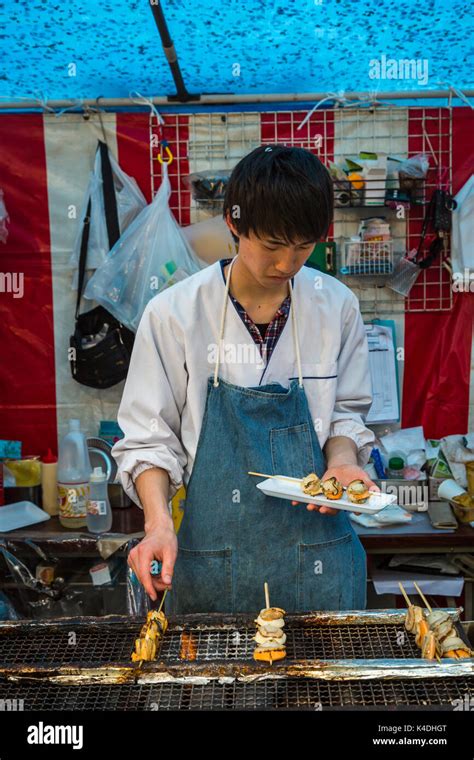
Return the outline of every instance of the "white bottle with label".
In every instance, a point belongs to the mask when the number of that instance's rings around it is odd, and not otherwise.
[[[108,485],[106,473],[104,473],[101,467],[95,467],[90,479],[90,483],[89,498],[87,504],[87,526],[89,531],[93,533],[102,533],[110,531],[112,524],[112,513],[110,503],[108,497]]]
[[[57,473],[59,518],[60,522],[64,527],[73,529],[86,526],[87,504],[89,489],[89,481],[91,469],[86,437],[80,428],[80,421],[72,418],[69,422],[69,431],[62,439],[59,447],[58,468]]]

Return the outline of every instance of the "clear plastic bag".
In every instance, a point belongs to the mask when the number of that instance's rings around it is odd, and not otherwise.
[[[231,173],[231,169],[223,169],[221,170],[209,170],[193,173],[184,177],[183,180],[184,184],[191,189],[192,196],[198,207],[211,211],[222,210],[222,206],[228,181]]]
[[[397,263],[390,278],[385,282],[386,286],[401,295],[406,297],[415,283],[421,271],[420,266],[407,257],[402,257]]]
[[[8,231],[7,224],[9,221],[9,217],[4,201],[4,193],[2,189],[0,189],[0,242],[6,243],[8,235]]]
[[[171,284],[170,277],[179,270],[180,276],[191,275],[207,265],[198,259],[184,236],[169,207],[168,202],[171,191],[166,164],[162,164],[162,183],[152,203],[135,219],[109,253],[105,262],[98,268],[89,281],[84,292],[85,297],[97,301],[127,327],[136,332],[143,312],[149,300],[161,290]]]
[[[91,212],[90,227],[87,257],[87,269],[97,269],[106,259],[110,250],[105,216],[101,159],[100,151],[97,150],[94,166],[87,190],[72,254],[70,260],[70,265],[77,270],[79,262],[83,224],[89,198],[91,198]],[[122,235],[130,224],[146,206],[146,200],[134,179],[125,173],[109,151],[109,156],[111,164],[117,205],[117,211],[120,231]],[[71,287],[77,289],[77,271]]]
[[[416,179],[416,178],[421,179],[425,177],[429,168],[429,155],[421,153],[402,161],[398,166],[398,172],[408,177]]]

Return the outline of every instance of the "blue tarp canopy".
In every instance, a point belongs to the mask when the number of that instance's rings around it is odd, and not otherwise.
[[[461,89],[473,88],[473,24],[472,3],[457,0],[230,0],[161,0],[187,89],[192,93],[298,93],[410,91],[447,89],[448,84]],[[1,93],[4,98],[32,97],[41,93],[46,99],[127,97],[133,89],[154,97],[176,93],[148,0],[118,0],[105,3],[90,0],[68,3],[57,0],[7,0],[3,40]]]

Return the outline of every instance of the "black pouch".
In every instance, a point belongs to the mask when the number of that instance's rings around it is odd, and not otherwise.
[[[444,235],[451,231],[452,219],[452,211],[457,207],[457,203],[447,191],[439,189],[435,189],[430,200],[425,214],[421,236],[416,256],[414,262],[422,269],[428,268],[434,261],[444,248]],[[420,256],[429,226],[436,233],[436,237],[431,242],[429,247],[428,254],[420,260]]]
[[[128,371],[135,335],[101,305],[83,314],[79,314],[85,276],[90,224],[91,204],[89,200],[83,226],[78,273],[78,287],[75,316],[76,320],[74,333],[70,338],[71,355],[70,360],[72,377],[80,384],[99,389],[109,388],[125,379]],[[104,204],[109,244],[109,251],[120,236],[116,199],[111,165],[106,144],[99,141],[102,169]]]

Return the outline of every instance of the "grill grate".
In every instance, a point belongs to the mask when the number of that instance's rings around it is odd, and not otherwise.
[[[140,626],[135,623],[123,623],[118,626],[105,624],[89,628],[44,628],[40,631],[12,630],[0,634],[0,664],[5,666],[20,665],[30,666],[38,665],[130,663],[130,656],[134,639],[138,635]],[[287,660],[318,659],[326,660],[341,659],[385,659],[420,658],[420,653],[414,642],[414,637],[406,634],[401,624],[379,624],[334,626],[316,625],[310,627],[287,625]],[[223,659],[231,661],[253,661],[254,639],[255,627],[240,627],[233,629],[212,628],[202,629],[186,627],[186,640],[191,637],[196,663]],[[171,663],[182,661],[182,630],[168,630],[163,640],[159,658]]]
[[[0,701],[4,709],[45,710],[115,711],[136,710],[220,710],[290,709],[294,708],[312,710],[333,708],[382,707],[396,708],[413,707],[420,709],[433,707],[451,709],[455,700],[474,699],[474,676],[456,679],[451,678],[424,680],[363,680],[330,682],[306,679],[267,680],[262,682],[221,684],[215,682],[205,685],[162,684],[154,685],[96,685],[64,686],[41,683],[31,685],[0,682]]]
[[[138,636],[139,629],[136,624],[123,624],[119,626],[104,626],[92,628],[84,628],[80,626],[68,628],[41,629],[35,632],[31,630],[12,630],[1,633],[0,640],[0,665],[48,665],[89,663],[104,664],[111,662],[129,663],[135,636]]]
[[[298,627],[285,627],[287,638],[286,646],[288,659],[383,659],[420,658],[420,653],[414,642],[414,638],[405,633],[402,626],[390,624],[379,624],[375,625],[315,626],[310,628]],[[253,639],[255,629],[241,628],[231,631],[214,630],[199,631],[191,631],[197,662],[222,659],[231,660],[252,660],[255,643]],[[181,631],[171,631],[165,636],[159,656],[169,662],[179,662],[182,647]]]

